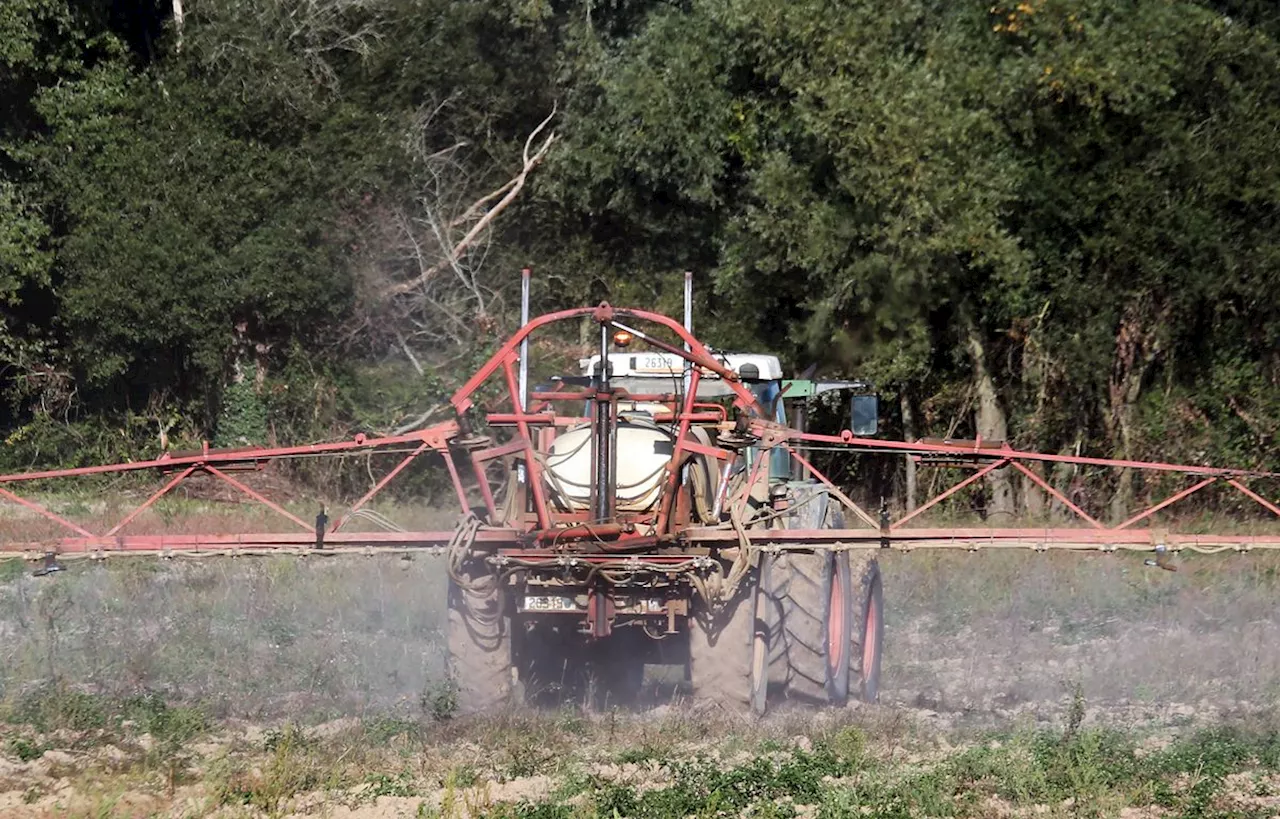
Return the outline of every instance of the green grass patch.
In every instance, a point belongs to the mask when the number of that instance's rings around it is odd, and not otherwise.
[[[638,750],[615,758],[657,762],[663,786],[645,789],[628,784],[577,774],[547,802],[492,806],[483,816],[493,819],[516,817],[599,817],[623,819],[655,819],[672,816],[792,817],[801,806],[821,819],[845,817],[964,817],[989,815],[995,802],[1030,811],[1068,807],[1071,816],[1094,817],[1116,815],[1125,807],[1156,807],[1181,817],[1266,816],[1267,810],[1241,807],[1226,787],[1229,777],[1238,773],[1280,774],[1280,734],[1223,728],[1191,734],[1162,750],[1144,753],[1134,738],[1115,731],[1083,729],[1073,721],[1065,733],[1028,732],[985,738],[981,743],[929,763],[911,765],[874,755],[861,731],[847,727],[809,751],[768,742],[752,760],[729,766],[710,756],[657,760]],[[1263,792],[1269,787],[1259,779],[1254,791]]]

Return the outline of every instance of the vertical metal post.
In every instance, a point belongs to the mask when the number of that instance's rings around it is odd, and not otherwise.
[[[519,394],[520,406],[516,409],[520,414],[528,410],[528,338],[521,340],[519,360]],[[526,267],[521,270],[521,328],[529,323],[531,268]]]
[[[600,338],[599,342],[600,362],[599,378],[596,383],[593,413],[594,431],[593,453],[594,457],[592,497],[592,516],[594,522],[607,522],[613,519],[615,507],[616,487],[616,465],[614,407],[609,364],[609,324],[603,320],[600,324]]]
[[[684,300],[684,319],[683,323],[685,330],[692,334],[693,324],[693,271],[685,271],[683,292]],[[686,362],[684,369],[684,390],[687,395],[690,388],[691,365]],[[691,345],[686,342],[683,347],[686,352],[691,352]]]
[[[518,388],[518,397],[519,405],[515,409],[518,414],[524,414],[528,408],[528,357],[529,343],[527,335],[521,342],[519,357]],[[521,270],[521,327],[524,328],[529,322],[530,291],[531,279],[531,268],[527,266]],[[517,467],[517,481],[522,485],[526,483],[526,463],[520,462]]]

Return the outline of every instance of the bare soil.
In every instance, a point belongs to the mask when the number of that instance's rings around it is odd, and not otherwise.
[[[1131,738],[1139,754],[1160,754],[1197,732],[1227,726],[1276,726],[1280,691],[1280,563],[1267,555],[1186,558],[1175,573],[1143,566],[1137,557],[981,553],[885,555],[886,641],[881,703],[837,712],[782,706],[759,722],[724,713],[692,712],[675,693],[640,714],[518,711],[474,721],[438,719],[445,586],[442,562],[427,558],[250,559],[180,562],[76,563],[64,574],[39,579],[11,572],[0,584],[0,699],[8,726],[0,728],[0,816],[498,816],[515,804],[559,804],[593,816],[605,782],[636,794],[675,787],[671,760],[711,757],[732,768],[771,753],[794,754],[855,732],[886,781],[899,781],[988,744],[990,739],[1116,730]],[[104,705],[78,728],[58,708],[32,716],[31,696],[55,684],[107,704],[149,692],[211,720],[192,737],[166,740]],[[1280,815],[1280,778],[1256,759],[1231,768],[1212,798],[1229,815]],[[966,816],[1078,815],[1077,805],[1031,803],[977,779]],[[1101,800],[1095,815],[1164,816],[1160,793],[1103,790],[1079,798]],[[1174,800],[1198,787],[1193,777],[1171,785]]]

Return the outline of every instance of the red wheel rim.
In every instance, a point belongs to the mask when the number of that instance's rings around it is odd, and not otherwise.
[[[877,657],[878,647],[875,637],[878,627],[879,612],[874,595],[868,599],[865,619],[864,632],[862,636],[862,666],[864,678],[872,672]]]
[[[827,631],[827,648],[828,670],[834,674],[845,664],[846,644],[845,620],[846,614],[839,572],[832,570],[830,583]]]

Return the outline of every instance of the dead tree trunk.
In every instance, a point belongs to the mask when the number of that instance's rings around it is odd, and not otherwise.
[[[1106,425],[1115,458],[1130,459],[1134,456],[1134,425],[1137,406],[1145,379],[1161,353],[1161,345],[1156,333],[1159,320],[1148,320],[1149,306],[1136,301],[1125,308],[1116,336],[1115,351],[1108,386],[1109,411]],[[1134,499],[1134,476],[1131,470],[1124,469],[1119,472],[1117,485],[1110,503],[1110,516],[1117,522],[1126,518]]]
[[[967,350],[973,367],[973,382],[976,399],[975,422],[977,435],[984,441],[1003,442],[1008,440],[1007,417],[986,362],[986,352],[979,330],[967,310],[961,309],[960,316]],[[991,495],[987,513],[997,515],[999,524],[1006,525],[1012,522],[1016,514],[1015,496],[1007,467],[991,472],[987,479]]]
[[[905,455],[905,511],[909,513],[917,508],[918,494],[917,463],[912,455]],[[904,441],[916,441],[917,433],[915,427],[914,412],[910,395],[908,389],[904,388],[899,391],[900,409],[902,418]]]
[[[175,51],[181,52],[183,41],[183,32],[185,16],[183,4],[183,0],[172,0],[172,17],[174,25],[175,37]]]

